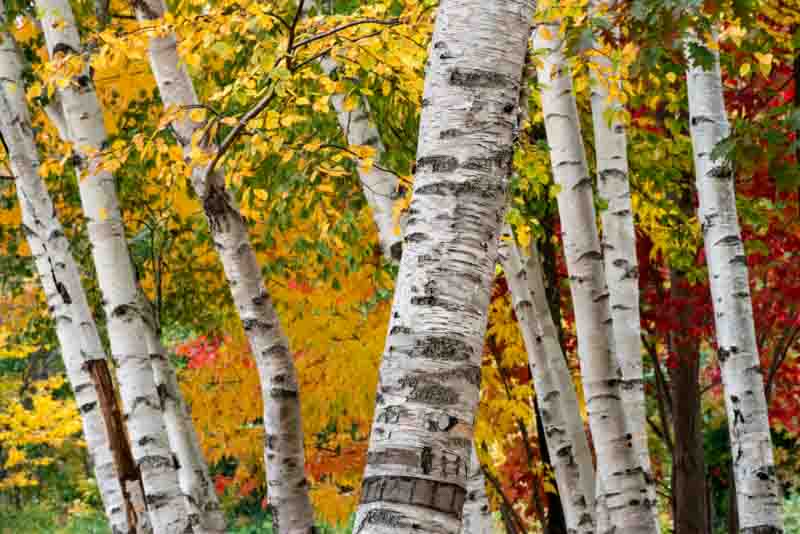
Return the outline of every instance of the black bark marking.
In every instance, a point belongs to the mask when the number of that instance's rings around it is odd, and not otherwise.
[[[469,88],[516,88],[519,82],[514,78],[498,72],[479,69],[468,69],[457,67],[453,67],[450,72],[450,84],[455,86]],[[517,92],[512,90],[512,94]]]
[[[85,404],[84,404],[79,407],[79,411],[81,414],[85,414],[93,410],[97,407],[97,402],[90,402]]]
[[[447,337],[428,337],[428,338],[416,341],[411,357],[420,357],[436,361],[449,361],[454,362],[469,361],[473,354],[472,348],[460,339]],[[429,288],[426,283],[426,294]],[[434,289],[430,291],[433,293]]]
[[[379,413],[376,418],[376,422],[380,423],[395,424],[399,422],[401,416],[405,415],[406,413],[405,409],[401,406],[397,405],[391,405],[393,406],[388,406]]]
[[[367,456],[367,462],[371,465],[384,465],[388,464],[395,465],[401,465],[411,467],[416,467],[421,464],[423,460],[415,450],[395,448],[388,448],[384,450],[369,452]],[[424,448],[423,453],[424,458]]]
[[[423,473],[427,475],[431,473],[433,466],[433,455],[431,447],[423,447],[420,457],[420,467]]]
[[[740,244],[742,239],[737,235],[729,235],[720,239],[714,243],[714,246],[736,246]]]
[[[458,168],[459,164],[457,158],[450,156],[431,156],[420,158],[416,163],[417,173],[426,167],[430,167],[432,173],[443,173],[452,172]]]
[[[296,390],[292,390],[280,388],[270,388],[270,397],[274,399],[279,399],[281,400],[297,398],[298,394]]]
[[[408,398],[409,401],[414,401],[434,405],[449,405],[454,404],[458,401],[459,397],[458,393],[453,389],[437,384],[421,384],[414,388]]]
[[[61,42],[57,42],[53,48],[52,56],[62,53],[65,55],[74,55],[78,53],[74,48],[68,44]]]
[[[383,525],[393,528],[399,528],[404,521],[405,517],[403,514],[393,511],[385,509],[373,509],[368,512],[364,519],[355,532],[357,534],[368,524]]]
[[[149,456],[144,456],[139,460],[138,465],[142,470],[149,469],[168,468],[172,468],[172,458],[163,456],[155,455],[151,455]]]
[[[365,479],[362,484],[362,491],[361,504],[368,504],[374,502],[388,502],[418,506],[436,510],[460,518],[466,497],[466,490],[458,484],[449,483],[403,476],[377,476]]]
[[[212,184],[209,187],[203,200],[203,207],[209,222],[210,229],[214,232],[223,230],[223,220],[228,218],[241,220],[240,214],[231,207],[228,195],[224,189]],[[227,232],[227,225],[224,229]]]
[[[433,412],[426,415],[427,427],[429,432],[447,432],[453,428],[458,423],[458,419],[456,417],[440,412]]]
[[[493,198],[500,194],[504,193],[504,187],[499,180],[471,180],[469,181],[456,183],[452,182],[445,182],[431,183],[420,187],[415,190],[415,195],[450,195],[459,196],[467,194],[472,194],[489,198]]]
[[[708,177],[719,179],[732,179],[733,175],[733,171],[729,164],[723,163],[712,168],[707,174]]]

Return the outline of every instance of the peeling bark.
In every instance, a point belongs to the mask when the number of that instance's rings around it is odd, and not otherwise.
[[[754,325],[746,259],[736,207],[734,162],[712,158],[712,151],[719,142],[728,136],[730,131],[725,108],[718,54],[712,50],[715,60],[710,71],[691,64],[687,76],[691,133],[699,204],[698,215],[703,233],[715,322],[716,337],[731,441],[740,533],[769,534],[783,532],[781,513],[781,493],[775,469],[763,380]]]
[[[564,248],[574,309],[585,398],[597,459],[596,503],[606,508],[611,526],[623,533],[656,533],[657,526],[652,508],[655,504],[649,499],[644,471],[633,448],[632,437],[627,427],[620,389],[621,372],[616,357],[609,296],[606,284],[602,252],[597,229],[592,190],[580,129],[571,78],[561,49],[562,43],[537,31],[534,36],[534,48],[548,51],[537,74],[542,86],[542,104],[555,181],[561,188],[558,198]],[[550,33],[557,36],[557,29],[550,28]]]
[[[522,73],[532,12],[531,2],[506,0],[487,3],[476,0],[445,0],[439,8],[424,96],[414,193],[404,237],[404,246],[385,351],[381,365],[375,416],[354,533],[458,533],[465,499],[474,415],[480,380],[480,362],[496,254],[497,237],[505,206]],[[464,134],[457,138],[441,134],[456,127]]]
[[[306,534],[313,529],[313,515],[304,468],[304,451],[297,375],[289,345],[262,279],[261,268],[250,242],[247,225],[233,199],[226,189],[224,175],[218,168],[211,172],[207,182],[203,179],[206,172],[205,166],[194,166],[192,174],[195,192],[202,201],[212,238],[223,265],[231,292],[258,368],[264,404],[265,449],[268,495],[271,506],[274,530],[280,534]],[[192,81],[178,54],[175,34],[168,34],[150,38],[150,61],[164,105],[185,108],[200,105]],[[183,149],[185,158],[190,161],[192,135],[204,125],[193,121],[187,116],[172,123],[176,139]],[[160,18],[167,12],[162,0],[142,0],[130,3],[139,20],[145,22]],[[217,147],[208,145],[203,147],[212,157]]]
[[[57,92],[63,106],[64,123],[75,146],[81,199],[100,288],[104,297],[112,353],[117,363],[121,397],[130,436],[134,460],[141,473],[145,499],[152,526],[156,532],[193,532],[187,517],[184,497],[180,489],[172,455],[170,451],[161,408],[145,341],[145,327],[143,319],[136,311],[137,286],[134,269],[130,259],[113,177],[109,172],[98,170],[99,156],[93,152],[102,150],[107,140],[102,114],[87,65],[75,76],[66,87]],[[71,8],[67,0],[41,0],[36,3],[40,16],[50,58],[58,54],[77,55],[81,45]]]
[[[3,90],[0,96],[0,130],[7,149],[21,210],[23,227],[55,325],[69,381],[75,396],[89,453],[109,524],[115,533],[147,532],[148,524],[141,495],[139,472],[133,461],[106,361],[106,357],[80,278],[80,273],[46,187],[38,172],[39,158],[25,98],[20,57],[15,42],[9,33],[0,33],[0,78]]]
[[[546,443],[552,454],[551,458],[569,532],[590,533],[595,531],[594,509],[594,469],[573,382],[558,340],[544,289],[542,268],[536,245],[532,242],[528,259],[523,259],[517,245],[512,242],[511,229],[507,228],[504,233],[511,238],[501,241],[500,256],[512,296],[514,309],[527,351],[541,413]]]

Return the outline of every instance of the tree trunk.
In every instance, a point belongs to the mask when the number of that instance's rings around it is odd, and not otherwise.
[[[461,534],[490,534],[494,533],[493,520],[489,506],[488,497],[486,489],[486,482],[474,442],[471,451],[469,470],[467,476],[467,494],[463,509],[463,520]]]
[[[514,309],[527,351],[541,413],[544,432],[548,446],[553,452],[552,460],[558,488],[565,514],[568,529],[575,532],[594,532],[594,469],[572,379],[561,349],[544,290],[543,275],[536,245],[532,243],[528,260],[523,262],[517,245],[509,240],[503,240],[500,245],[500,255],[512,296]],[[505,233],[510,236],[510,228]]]
[[[702,427],[701,396],[699,380],[700,363],[699,340],[689,334],[691,327],[690,310],[682,309],[678,315],[679,329],[670,335],[670,348],[677,360],[676,365],[669,368],[674,418],[674,446],[672,476],[672,487],[675,534],[709,534],[710,526],[706,523],[707,517],[704,456]],[[686,300],[689,295],[684,274],[672,270],[670,274],[670,294],[673,301]]]
[[[580,129],[571,78],[561,49],[562,43],[552,38],[545,38],[542,31],[536,31],[533,48],[549,50],[538,72],[538,78],[542,86],[542,104],[555,181],[561,188],[558,199],[563,241],[574,309],[585,397],[597,457],[598,481],[595,499],[608,510],[610,524],[623,533],[654,533],[658,530],[648,493],[644,473],[627,427],[623,404],[620,395],[620,371],[616,358],[608,291],[606,286],[602,252],[597,230],[592,190]],[[558,28],[549,28],[550,34],[557,35]]]
[[[480,375],[480,363],[496,257],[497,237],[504,212],[527,40],[533,11],[531,1],[500,0],[489,3],[472,0],[446,0],[440,5],[426,80],[415,183],[387,340],[380,371],[376,410],[355,530],[361,534],[389,533],[455,533],[460,531]]]
[[[635,231],[628,168],[626,128],[615,116],[609,123],[609,114],[619,112],[622,106],[609,102],[609,80],[613,67],[608,56],[598,53],[591,56],[596,70],[591,70],[593,82],[591,100],[599,195],[607,204],[607,209],[601,212],[602,232],[602,247],[616,351],[622,373],[620,388],[633,444],[645,473],[651,502],[656,500],[647,437],[639,303],[638,268]]]
[[[100,288],[104,297],[112,352],[117,363],[121,397],[127,421],[135,461],[141,472],[145,495],[152,524],[156,533],[193,531],[187,517],[184,497],[180,489],[173,457],[170,450],[161,407],[145,341],[145,324],[137,305],[137,284],[129,253],[113,175],[97,168],[101,157],[88,153],[102,150],[106,142],[106,135],[102,114],[87,65],[84,70],[70,80],[70,84],[57,92],[63,106],[63,118],[80,160],[78,167],[80,194]],[[64,0],[41,0],[36,3],[41,19],[49,55],[53,58],[61,54],[81,60],[81,46],[70,4]]]
[[[106,356],[81,282],[78,268],[44,182],[39,174],[39,159],[26,102],[19,52],[11,35],[3,31],[0,35],[0,78],[3,88],[0,98],[0,130],[7,150],[21,208],[23,229],[30,247],[44,292],[56,326],[56,331],[69,381],[81,416],[85,438],[109,524],[115,533],[147,532],[148,524],[141,493],[138,467],[133,464],[129,444],[125,435],[106,361]]]
[[[699,204],[698,215],[703,232],[715,321],[716,336],[732,450],[740,533],[782,533],[781,494],[775,470],[766,401],[754,325],[746,259],[737,216],[733,162],[712,158],[712,150],[729,134],[718,55],[711,51],[716,61],[709,72],[694,64],[688,71],[688,90],[691,132]]]
[[[193,183],[195,191],[202,201],[214,244],[217,249],[228,280],[229,286],[259,371],[264,405],[265,455],[268,493],[275,531],[280,534],[309,533],[313,527],[313,515],[304,468],[304,448],[297,375],[289,345],[262,279],[261,268],[250,242],[246,223],[226,188],[224,174],[218,169],[214,170],[205,182],[206,167],[198,165],[193,168]],[[150,61],[165,107],[175,106],[186,109],[199,104],[191,78],[178,56],[175,34],[170,33],[163,36],[151,36],[150,41]],[[189,160],[192,148],[192,134],[204,125],[186,117],[173,123],[176,138]],[[165,6],[162,0],[145,0],[131,3],[138,19],[143,22],[159,19],[165,14]],[[204,148],[212,157],[217,146],[209,146]]]
[[[158,326],[152,304],[141,291],[139,307],[144,313],[148,349],[158,391],[164,411],[164,418],[171,449],[177,457],[179,484],[187,499],[188,512],[198,524],[198,530],[208,534],[221,534],[225,532],[226,522],[220,506],[214,485],[209,473],[192,420],[179,386],[175,370],[161,341]]]

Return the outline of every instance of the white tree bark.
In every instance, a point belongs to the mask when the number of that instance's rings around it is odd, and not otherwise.
[[[194,531],[210,534],[221,534],[225,532],[226,526],[225,518],[220,507],[216,491],[200,446],[199,439],[179,386],[176,373],[158,333],[159,329],[151,303],[141,290],[139,296],[139,305],[146,324],[146,338],[155,381],[164,412],[164,418],[170,446],[177,458],[179,484],[187,499],[188,512],[192,521],[197,523]]]
[[[494,532],[493,523],[494,523],[489,505],[485,479],[476,448],[473,442],[470,457],[470,462],[467,477],[467,493],[463,511],[463,520],[461,534],[490,534]]]
[[[609,100],[609,87],[613,66],[607,55],[595,54],[590,57],[596,70],[592,70],[592,87],[591,100],[599,194],[607,204],[607,209],[601,212],[603,257],[608,288],[616,351],[622,373],[620,387],[629,429],[647,481],[650,501],[656,502],[656,495],[648,444],[647,435],[639,305],[638,264],[633,212],[631,199],[625,125],[615,118],[609,122],[610,115],[620,110],[621,106]]]
[[[120,391],[136,464],[140,469],[151,522],[156,532],[192,532],[192,527],[188,520],[184,497],[180,489],[174,460],[170,450],[163,418],[163,413],[148,355],[145,324],[136,306],[138,288],[128,249],[113,177],[110,173],[98,169],[99,155],[93,153],[105,147],[106,135],[102,114],[87,65],[83,71],[72,79],[68,86],[57,91],[63,105],[64,121],[81,161],[78,169],[80,193],[99,284],[104,297],[112,353],[117,363]],[[35,3],[40,15],[48,51],[52,59],[59,54],[79,57],[80,41],[71,8],[67,0],[40,0]]]
[[[714,314],[718,354],[722,375],[732,451],[740,532],[750,534],[770,534],[783,532],[781,513],[781,493],[775,471],[766,400],[755,332],[745,253],[738,220],[735,191],[735,176],[731,162],[713,158],[712,151],[719,142],[728,136],[730,131],[725,108],[719,60],[716,52],[712,50],[715,60],[710,71],[692,63],[688,72],[688,91],[691,133],[699,204],[698,215],[703,232]],[[687,49],[687,61],[692,61]]]
[[[633,447],[620,394],[620,370],[616,359],[610,305],[603,264],[603,257],[596,224],[591,180],[588,171],[571,79],[562,50],[562,43],[554,37],[559,29],[550,27],[548,39],[542,31],[535,31],[534,48],[548,50],[537,73],[542,89],[542,105],[555,182],[561,187],[558,197],[563,243],[570,280],[570,286],[574,309],[585,398],[596,453],[599,479],[596,485],[596,501],[607,507],[611,524],[622,533],[656,533],[657,527],[642,467]]]
[[[480,377],[480,362],[496,254],[497,237],[504,211],[527,40],[532,14],[531,1],[500,0],[489,3],[472,0],[446,0],[440,5],[425,88],[414,193],[404,237],[404,246],[378,388],[376,412],[354,533],[456,533],[460,531]]]
[[[506,227],[504,240],[500,243],[500,257],[511,292],[514,309],[527,351],[548,448],[551,452],[551,458],[568,530],[577,533],[595,533],[594,509],[595,473],[573,381],[561,348],[544,289],[543,272],[535,243],[531,243],[529,255],[526,262],[513,240],[510,228]]]
[[[220,256],[231,291],[256,361],[261,383],[264,405],[265,449],[268,495],[271,506],[275,531],[281,534],[307,534],[313,527],[313,516],[304,469],[304,448],[297,376],[287,338],[283,331],[262,278],[260,266],[250,242],[246,223],[226,188],[224,174],[217,168],[204,183],[205,166],[195,166],[193,170],[193,185],[198,196],[202,200],[214,244]],[[172,33],[150,39],[150,61],[165,107],[176,106],[185,108],[199,104],[192,81],[177,52],[176,37]],[[186,158],[190,159],[192,134],[204,125],[192,121],[188,116],[172,125]],[[165,6],[162,0],[144,0],[131,3],[138,19],[145,22],[161,18],[165,13]],[[205,148],[212,156],[216,147],[210,146]]]
[[[0,31],[0,81],[3,89],[0,93],[0,131],[7,149],[22,215],[22,224],[55,325],[67,374],[81,416],[85,439],[108,520],[114,533],[135,532],[136,523],[147,523],[138,519],[136,508],[122,489],[125,485],[114,462],[112,447],[102,413],[97,389],[86,364],[96,359],[105,363],[105,353],[81,283],[78,267],[70,251],[68,242],[42,178],[38,174],[39,164],[38,153],[29,117],[21,75],[22,70],[18,51],[11,35]],[[5,8],[0,3],[0,12]]]

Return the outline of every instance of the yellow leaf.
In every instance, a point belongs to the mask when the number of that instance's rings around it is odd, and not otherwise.
[[[108,217],[108,214],[106,209],[104,208],[100,208],[99,211],[99,217],[101,221],[105,221]]]
[[[28,94],[30,98],[35,98],[41,96],[42,92],[42,87],[41,83],[37,82],[36,82],[34,83],[33,83],[29,90]]]
[[[674,72],[670,72],[666,74],[666,76],[667,80],[671,83],[673,83],[676,81],[677,77],[677,76]]]
[[[197,109],[192,109],[189,115],[192,121],[200,123],[205,121],[206,115],[206,108],[195,108]]]
[[[772,67],[773,58],[773,54],[769,53],[764,54],[756,52],[754,55],[757,60],[759,64],[759,69],[764,76],[767,77],[771,71]]]
[[[748,63],[746,63],[742,65],[741,66],[739,70],[739,75],[742,77],[747,77],[751,70],[751,65]]]

